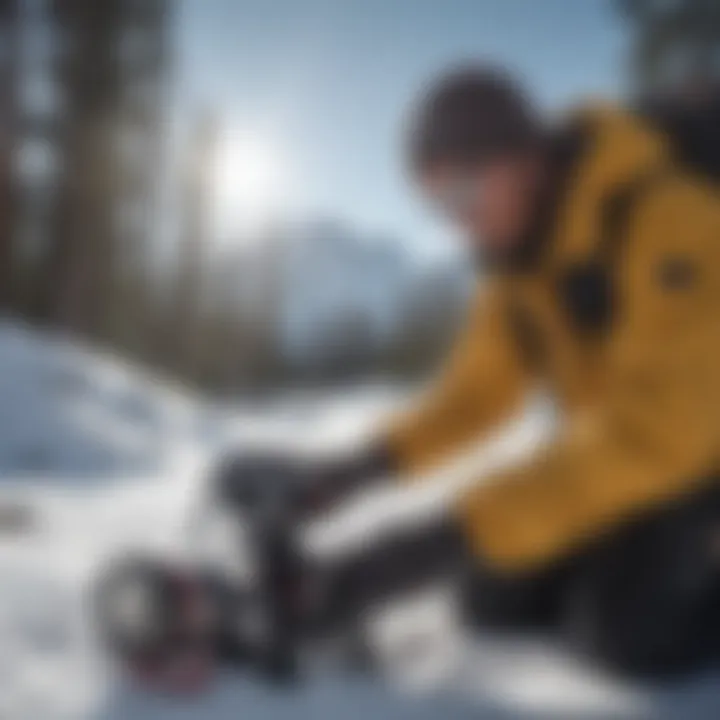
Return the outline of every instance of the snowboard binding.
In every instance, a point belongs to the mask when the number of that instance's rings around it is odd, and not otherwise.
[[[118,659],[134,678],[155,690],[177,693],[199,692],[207,684],[217,660],[213,640],[218,630],[217,609],[210,588],[197,576],[190,572],[147,557],[126,557],[110,566],[102,575],[96,589],[94,600],[96,618],[102,640],[114,658]]]
[[[278,492],[255,493],[252,500],[227,497],[227,485],[213,486],[208,505],[220,504],[243,524],[243,556],[250,556],[250,571],[241,579],[217,570],[209,571],[204,565],[181,567],[165,560],[135,555],[123,558],[111,564],[101,576],[94,592],[95,614],[100,635],[109,652],[136,679],[155,690],[179,693],[197,692],[204,689],[212,678],[216,667],[226,665],[240,666],[273,681],[290,681],[297,675],[297,652],[302,626],[302,564],[298,554],[292,504],[289,495]]]

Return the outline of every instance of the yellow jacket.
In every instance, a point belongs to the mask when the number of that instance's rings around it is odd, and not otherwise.
[[[557,440],[527,463],[484,481],[460,500],[459,510],[473,546],[485,559],[508,571],[530,570],[558,559],[629,518],[696,488],[720,467],[720,196],[716,189],[672,166],[665,140],[628,114],[608,108],[596,108],[582,114],[593,139],[579,162],[555,216],[547,251],[530,271],[494,276],[478,291],[468,327],[439,385],[422,407],[396,422],[388,434],[388,443],[402,470],[411,474],[428,468],[486,433],[517,409],[527,389],[541,381],[551,389],[566,420]],[[610,310],[602,328],[579,328],[573,302],[582,306],[586,280],[577,281],[578,272],[596,258],[595,267],[608,266]],[[606,243],[612,198],[633,187],[644,187],[628,205],[625,218],[609,232],[624,235],[610,259],[599,250]],[[566,297],[567,277],[575,276],[575,292]]]

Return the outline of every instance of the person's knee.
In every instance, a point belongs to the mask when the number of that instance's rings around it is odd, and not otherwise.
[[[481,564],[476,562],[467,578],[464,586],[463,599],[465,616],[474,627],[482,629],[512,630],[533,629],[552,625],[558,614],[560,583],[551,572],[525,575],[509,575],[497,572]]]
[[[673,598],[640,593],[643,597],[634,596],[631,587],[626,588],[627,597],[614,596],[597,588],[580,585],[568,593],[563,614],[563,633],[571,648],[615,674],[649,681],[679,679],[706,667],[719,657],[718,624],[709,608],[693,607],[681,601],[676,603]]]

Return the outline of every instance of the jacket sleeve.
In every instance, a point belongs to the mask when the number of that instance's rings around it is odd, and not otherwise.
[[[606,353],[607,383],[601,402],[591,412],[570,422],[565,433],[529,463],[487,480],[462,498],[459,509],[476,553],[502,569],[519,570],[540,566],[589,541],[615,524],[690,491],[717,469],[720,438],[720,222],[717,196],[679,182],[657,191],[636,210],[623,263],[617,272],[618,314],[614,331],[602,353]]]
[[[522,355],[518,350],[501,288],[493,285],[477,293],[471,308],[468,325],[439,378],[418,406],[395,421],[386,433],[385,442],[399,472],[411,474],[424,471],[441,462],[452,453],[477,440],[487,431],[510,415],[519,405],[527,385],[528,375]]]

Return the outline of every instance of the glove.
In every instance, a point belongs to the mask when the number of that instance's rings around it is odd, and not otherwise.
[[[219,499],[240,510],[256,513],[289,516],[299,519],[328,510],[356,491],[384,481],[395,470],[391,455],[383,445],[375,445],[337,459],[305,460],[272,453],[230,456],[221,462],[215,478],[216,493]]]
[[[213,485],[217,499],[235,509],[251,512],[253,515],[300,509],[303,498],[307,491],[310,478],[307,468],[297,458],[269,451],[265,453],[254,453],[226,456],[220,463],[216,470]]]

